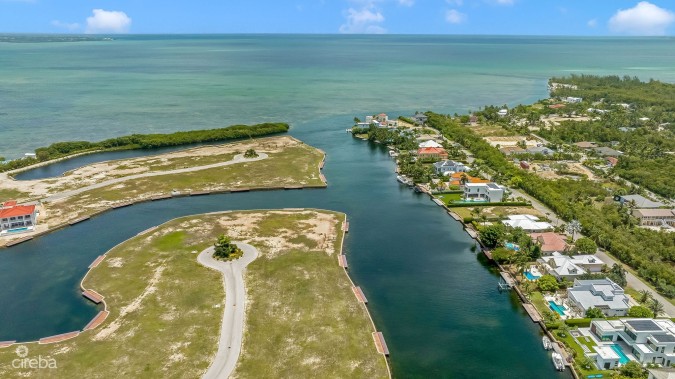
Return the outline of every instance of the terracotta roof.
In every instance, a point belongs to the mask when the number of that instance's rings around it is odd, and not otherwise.
[[[418,149],[418,154],[447,154],[445,150],[443,148],[429,147],[425,147],[427,148],[422,148]]]
[[[633,214],[637,214],[639,218],[640,217],[662,217],[666,218],[675,217],[674,210],[670,209],[635,209]]]
[[[17,205],[17,201],[13,200],[11,200],[4,203],[3,202],[3,207],[13,207]]]
[[[565,107],[565,104],[554,104],[547,106],[552,109],[556,109],[560,108]]]
[[[29,206],[15,206],[11,208],[3,209],[0,210],[0,218],[16,217],[17,216],[32,215],[35,210],[34,204]]]
[[[614,157],[607,157],[606,160],[609,163],[613,166],[614,166],[618,163],[618,159]]]
[[[553,232],[547,232],[545,233],[534,233],[528,234],[532,239],[541,243],[542,243],[542,251],[556,251],[560,252],[564,251],[568,244],[565,241],[565,237]]]
[[[584,141],[575,143],[573,144],[580,148],[592,148],[597,147],[597,143],[593,142]]]

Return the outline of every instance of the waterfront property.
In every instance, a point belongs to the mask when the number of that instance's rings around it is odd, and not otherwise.
[[[661,368],[649,368],[647,369],[649,373],[648,379],[675,379],[675,368],[669,367],[665,367]]]
[[[32,230],[37,223],[37,216],[36,205],[16,205],[15,201],[10,201],[4,203],[0,210],[0,234],[5,234],[24,231]]]
[[[495,202],[501,202],[504,196],[504,187],[500,186],[495,183],[490,182],[488,183],[464,183],[464,200],[467,201]]]
[[[541,258],[537,261],[543,263],[548,273],[554,276],[559,280],[571,280],[587,273],[597,273],[601,271],[604,264],[605,263],[594,255],[582,255],[568,256],[555,252],[550,256]]]
[[[443,146],[439,143],[432,139],[433,140],[426,140],[422,142],[419,143],[418,147],[421,148],[442,148]]]
[[[601,310],[605,316],[611,317],[614,316],[625,316],[629,308],[629,299],[625,294],[623,288],[609,279],[583,280],[575,279],[573,287],[567,289],[567,293],[570,303],[578,308],[584,315],[589,308],[596,308]]]
[[[458,172],[465,172],[471,169],[463,163],[450,160],[443,160],[445,161],[440,161],[433,164],[436,174],[443,175],[447,175]]]
[[[552,232],[546,232],[542,233],[530,233],[529,236],[535,241],[540,244],[541,251],[543,255],[550,255],[556,252],[562,252],[566,251],[568,247],[565,236]]]
[[[630,360],[634,360],[642,364],[654,364],[668,366],[675,362],[675,323],[669,319],[622,319],[618,320],[592,320],[589,330],[591,336],[596,339],[599,346],[611,348],[617,356],[614,364],[624,364]],[[611,362],[604,358],[596,357],[592,354],[588,354],[590,358],[595,358],[599,368],[614,368]]]
[[[652,226],[675,227],[675,210],[671,209],[634,209],[632,213],[634,217],[638,218],[641,226]]]
[[[426,148],[419,148],[417,152],[418,158],[423,161],[435,160],[446,159],[448,158],[448,153],[443,148],[433,147],[428,147]]]
[[[524,214],[520,215],[509,215],[507,220],[503,220],[502,223],[507,226],[514,228],[521,228],[527,232],[539,232],[548,230],[552,229],[552,225],[547,222],[540,222],[538,217],[531,215],[527,215]]]

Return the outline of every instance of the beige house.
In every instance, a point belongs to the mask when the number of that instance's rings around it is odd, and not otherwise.
[[[638,218],[640,221],[640,225],[645,226],[663,226],[668,225],[675,228],[675,211],[672,209],[634,209],[632,213],[634,217]]]

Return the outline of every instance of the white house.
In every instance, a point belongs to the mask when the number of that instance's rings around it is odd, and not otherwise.
[[[501,202],[504,195],[504,188],[494,183],[464,183],[464,200],[469,201],[486,201],[491,203],[494,202]]]
[[[554,276],[559,279],[573,280],[575,278],[588,273],[596,273],[601,271],[604,263],[603,261],[593,255],[583,255],[569,256],[554,252],[551,256],[540,258],[539,261],[543,263],[549,274]]]
[[[433,164],[436,174],[449,174],[457,172],[467,172],[470,168],[462,163],[451,160],[446,160],[437,162]]]
[[[629,308],[629,302],[628,298],[625,294],[623,288],[609,279],[589,280],[583,280],[575,279],[573,287],[567,289],[567,293],[570,303],[576,306],[585,314],[588,309],[593,308],[599,308],[607,317],[620,316],[625,316]]]
[[[658,368],[647,368],[649,374],[648,379],[675,379],[675,368],[671,367],[660,367]]]
[[[620,320],[595,320],[591,322],[590,331],[600,342],[602,346],[613,347],[623,355],[621,364],[625,364],[630,358],[644,365],[650,363],[668,367],[675,362],[675,324],[669,319],[622,319]],[[605,368],[603,364],[600,368]]]
[[[508,110],[506,109],[501,109],[497,112],[499,117],[504,117],[508,114]]]
[[[547,222],[540,222],[538,217],[530,215],[510,215],[507,220],[502,220],[502,223],[507,226],[514,228],[521,228],[527,232],[540,232],[552,229],[553,228],[551,224]]]
[[[605,345],[599,345],[597,346],[593,346],[593,348],[597,354],[595,362],[598,368],[607,370],[617,368],[619,365],[621,358],[617,353],[611,346]]]
[[[24,229],[22,228],[32,229],[37,222],[36,205],[11,205],[9,206],[3,206],[0,210],[0,233],[4,234],[10,231],[19,230]]]
[[[583,99],[579,97],[567,97],[562,100],[568,103],[581,103]]]
[[[442,148],[443,146],[439,143],[433,140],[427,140],[418,144],[419,148]]]

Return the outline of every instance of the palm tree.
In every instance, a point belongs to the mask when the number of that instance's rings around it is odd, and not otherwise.
[[[652,295],[650,291],[645,289],[639,291],[639,297],[638,301],[642,304],[644,304],[648,302],[652,297]]]
[[[576,233],[581,231],[581,225],[579,221],[575,219],[574,219],[568,223],[566,228],[568,232],[568,233],[572,234],[572,240],[575,241],[576,239]]]
[[[655,299],[653,299],[649,306],[649,309],[653,312],[655,317],[656,317],[664,311],[664,307],[662,303]]]

